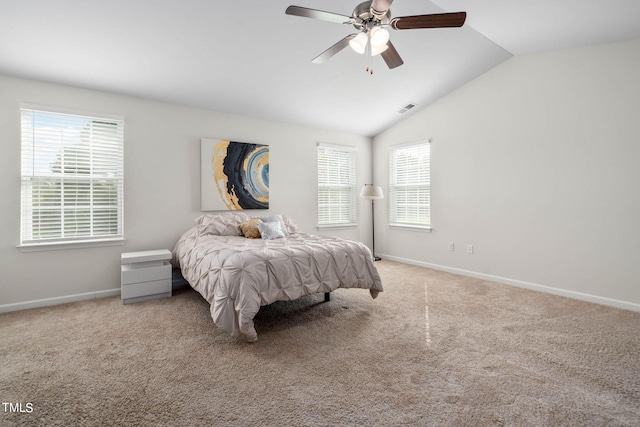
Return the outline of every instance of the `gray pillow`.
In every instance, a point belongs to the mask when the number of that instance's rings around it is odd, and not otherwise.
[[[282,215],[273,215],[269,216],[261,217],[262,222],[267,223],[280,223],[281,225],[282,230],[285,234],[285,236],[289,234],[286,226],[283,219]]]
[[[258,226],[262,239],[268,240],[286,237],[286,233],[282,222],[276,222],[262,222],[258,223]]]

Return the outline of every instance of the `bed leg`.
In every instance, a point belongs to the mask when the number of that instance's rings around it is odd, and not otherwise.
[[[331,292],[325,292],[324,295],[324,302],[329,302],[331,298],[330,293]]]

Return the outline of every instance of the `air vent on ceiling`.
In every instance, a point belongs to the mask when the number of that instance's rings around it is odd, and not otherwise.
[[[397,111],[401,114],[403,114],[413,108],[416,107],[417,104],[413,103],[408,103],[408,104],[404,106],[401,110]]]

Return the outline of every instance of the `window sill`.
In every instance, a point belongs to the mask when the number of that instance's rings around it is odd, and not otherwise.
[[[388,227],[393,228],[410,230],[414,230],[426,232],[431,232],[432,229],[430,225],[423,225],[401,224],[392,224],[394,223],[388,225],[390,226]]]
[[[359,225],[355,223],[349,223],[347,224],[329,224],[317,225],[317,229],[321,230],[326,229],[338,229],[351,228],[355,228]]]
[[[17,246],[21,252],[27,252],[50,251],[56,250],[77,249],[95,247],[118,246],[125,245],[125,241],[124,237],[119,239],[97,240],[76,241],[66,242],[26,243],[28,244],[21,244]]]

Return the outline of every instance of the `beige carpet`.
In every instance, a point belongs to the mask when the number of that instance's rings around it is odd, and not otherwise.
[[[640,425],[640,314],[388,261],[376,262],[386,290],[374,301],[365,290],[338,290],[329,303],[322,303],[322,294],[262,308],[255,321],[260,341],[252,345],[234,340],[213,325],[206,302],[190,288],[177,291],[171,298],[123,306],[117,297],[0,315],[0,401],[10,403],[32,404],[32,412],[11,412],[9,405],[0,406],[0,425],[85,426],[105,425],[198,426],[632,426]]]

